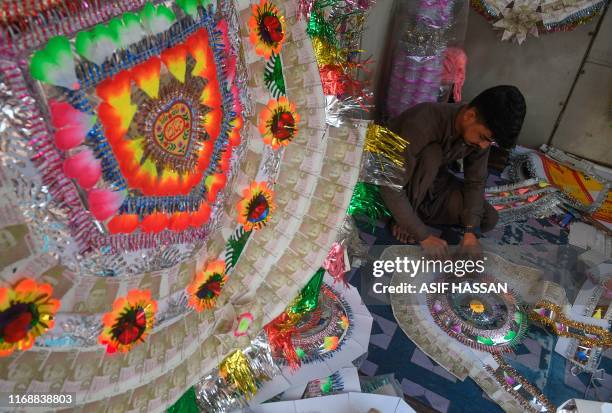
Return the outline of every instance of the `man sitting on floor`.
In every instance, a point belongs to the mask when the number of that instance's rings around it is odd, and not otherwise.
[[[406,173],[403,190],[398,191],[388,187],[380,187],[382,198],[393,215],[392,233],[402,243],[417,241],[430,255],[441,256],[447,254],[447,242],[431,234],[425,224],[442,225],[459,225],[463,227],[464,235],[461,245],[464,250],[480,250],[480,245],[476,235],[494,228],[498,219],[497,212],[484,198],[484,190],[488,173],[487,162],[491,145],[497,145],[508,150],[514,146],[523,123],[526,111],[525,99],[515,86],[496,86],[482,92],[467,105],[438,103],[424,103],[416,105],[389,122],[388,128],[410,142],[404,155]],[[463,158],[464,181],[460,181],[447,170],[450,163]]]

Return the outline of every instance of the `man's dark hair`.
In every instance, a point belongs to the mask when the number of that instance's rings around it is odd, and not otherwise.
[[[487,89],[482,92],[471,101],[468,106],[476,109],[480,120],[492,131],[494,140],[503,148],[508,149],[512,148],[515,144],[522,126],[526,112],[526,105],[524,97],[517,87],[506,85],[501,85]]]

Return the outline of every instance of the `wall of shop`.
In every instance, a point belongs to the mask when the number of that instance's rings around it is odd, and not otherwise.
[[[467,76],[463,91],[463,101],[469,100],[485,88],[500,84],[513,84],[521,89],[527,99],[528,111],[519,141],[522,145],[535,148],[552,140],[553,145],[583,157],[605,163],[612,159],[612,136],[610,107],[612,100],[612,72],[610,68],[612,57],[612,12],[607,12],[584,66],[581,66],[589,48],[598,19],[579,27],[573,31],[541,35],[537,38],[530,37],[522,44],[500,40],[501,32],[493,29],[490,23],[470,9],[464,45],[468,58]],[[368,28],[363,39],[363,47],[375,61],[371,77],[373,86],[377,87],[381,73],[380,67],[387,52],[385,44],[393,6],[393,0],[378,0],[368,18]],[[576,85],[571,88],[580,72]]]
[[[582,67],[583,60],[588,50],[598,19],[571,31],[542,35],[538,38],[530,37],[521,45],[511,42],[503,42],[499,40],[500,33],[492,29],[490,24],[475,12],[470,10],[468,27],[465,40],[465,49],[468,56],[467,80],[464,89],[464,99],[468,100],[485,88],[498,84],[513,84],[520,88],[526,98],[528,110],[524,126],[519,139],[520,144],[531,147],[549,143],[560,148],[584,157],[605,162],[610,160],[612,134],[609,115],[612,74],[610,67],[612,28],[612,13],[607,13],[585,63]],[[571,89],[578,74],[576,85]],[[560,125],[555,126],[560,118]]]
[[[581,157],[612,166],[612,10],[609,6],[607,13],[603,17],[599,31],[580,73],[558,127],[553,136],[552,145]]]

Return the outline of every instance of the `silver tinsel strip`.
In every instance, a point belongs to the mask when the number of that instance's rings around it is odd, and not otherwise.
[[[247,118],[253,115],[254,109],[253,100],[251,94],[251,89],[248,85],[248,76],[247,67],[244,58],[244,53],[241,52],[241,42],[231,42],[234,54],[237,58],[237,62],[235,82],[239,85],[240,97],[244,117]],[[222,0],[219,2],[222,13],[226,18],[228,26],[228,35],[230,39],[240,39],[240,26],[241,26],[235,6],[235,2],[231,0]],[[242,133],[246,130],[243,128]]]
[[[523,187],[534,185],[540,182],[540,180],[536,178],[531,178],[533,179],[528,179],[523,181],[504,185],[500,185],[492,187],[485,188],[485,193],[494,193],[506,191],[509,191]]]
[[[564,212],[560,209],[561,200],[555,193],[551,193],[530,204],[522,206],[499,211],[499,224],[504,225],[518,220],[522,220],[528,218],[541,218]]]
[[[267,335],[262,331],[252,340],[250,344],[243,352],[250,362],[250,365],[258,381],[267,381],[281,372],[273,360],[272,353],[267,339]]]
[[[188,296],[183,292],[178,295],[179,296],[171,297],[168,301],[166,310],[162,313],[156,316],[155,322],[155,326],[159,326],[166,321],[188,313],[191,309],[188,304]]]
[[[280,168],[280,164],[284,151],[284,147],[282,147],[277,150],[275,150],[268,146],[264,147],[263,162],[263,173],[266,178],[268,185],[272,187],[276,181]]]
[[[372,101],[372,93],[367,92],[365,96],[360,96],[354,97],[350,96],[345,98],[339,99],[337,96],[325,95],[326,103],[325,111],[326,113],[326,123],[331,126],[336,127],[340,127],[351,118],[360,118],[364,111],[372,107],[368,102]]]
[[[502,204],[506,204],[510,202],[525,200],[535,195],[557,192],[559,190],[550,185],[545,187],[534,189],[526,193],[509,196],[492,196],[486,199],[488,202],[494,205]],[[512,191],[520,188],[524,188],[535,185],[542,181],[536,178],[513,184],[510,184],[491,187],[485,189],[485,194],[498,194],[502,192]]]
[[[246,398],[231,384],[224,380],[219,374],[219,370],[215,369],[212,373],[201,380],[194,386],[197,400],[201,411],[209,413],[216,412],[223,413],[243,408],[247,406]],[[273,360],[271,351],[266,336],[264,332],[260,332],[243,351],[243,353],[249,361],[249,365],[254,374],[255,380],[259,388],[265,382],[280,374],[280,370],[275,364]]]
[[[71,317],[59,322],[62,332],[61,334],[54,334],[53,330],[49,331],[48,333],[37,338],[35,344],[38,347],[51,347],[55,348],[62,347],[78,347],[81,349],[88,347],[93,347],[98,345],[98,337],[102,329],[99,315],[91,315],[93,316]]]
[[[393,188],[399,191],[404,187],[405,173],[404,169],[399,167],[385,157],[375,153],[364,151],[363,153],[359,181],[373,184],[381,186],[385,186]]]
[[[354,263],[358,260],[365,263],[369,257],[369,250],[370,248],[365,241],[360,238],[358,230],[354,223],[353,217],[347,215],[338,230],[336,240],[344,246],[349,257],[349,262]]]
[[[218,369],[215,369],[212,373],[197,383],[194,387],[198,404],[201,412],[227,412],[240,409],[247,406],[246,401],[242,398],[236,395],[234,389],[220,377]]]

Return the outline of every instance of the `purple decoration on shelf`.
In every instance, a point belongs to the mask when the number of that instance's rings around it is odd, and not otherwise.
[[[415,26],[408,29],[402,28],[405,35],[398,41],[395,56],[393,57],[386,101],[386,112],[391,117],[395,117],[410,107],[423,102],[436,101],[439,94],[446,42],[440,32],[446,31],[450,27],[453,4],[453,0],[421,0],[418,7]]]

